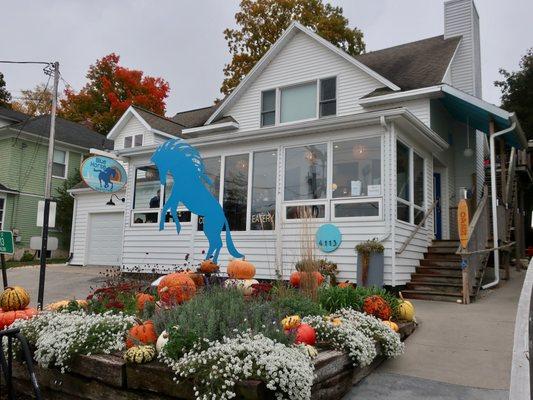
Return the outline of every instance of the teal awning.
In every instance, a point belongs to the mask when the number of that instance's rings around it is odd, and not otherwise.
[[[442,91],[444,95],[440,100],[454,118],[466,124],[467,122],[472,127],[489,135],[489,121],[494,121],[496,131],[507,129],[515,124],[515,128],[503,136],[506,143],[519,149],[527,148],[527,139],[514,113],[510,113],[494,105],[456,89],[447,85],[442,85]]]

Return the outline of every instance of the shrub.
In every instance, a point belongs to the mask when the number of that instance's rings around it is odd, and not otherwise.
[[[273,290],[274,293],[272,297],[272,307],[277,310],[277,314],[282,318],[288,315],[298,315],[302,316],[313,315],[323,315],[326,313],[319,303],[313,300],[300,291],[295,289],[277,286]]]
[[[214,341],[221,340],[225,337],[234,337],[240,333],[249,330],[254,333],[260,333],[281,343],[291,343],[293,338],[283,334],[280,323],[281,318],[279,313],[270,302],[252,299],[246,299],[240,291],[236,290],[210,286],[189,301],[179,306],[169,309],[156,311],[153,319],[158,332],[165,330],[169,333],[169,340],[165,348],[169,357],[177,359],[198,343],[207,343],[202,340]]]
[[[35,257],[34,256],[31,252],[25,251],[24,252],[20,259],[21,262],[26,262],[33,261]]]

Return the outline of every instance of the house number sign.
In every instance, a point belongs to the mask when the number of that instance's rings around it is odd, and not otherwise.
[[[319,249],[325,253],[329,253],[333,252],[338,249],[342,241],[342,237],[341,233],[339,229],[336,225],[332,224],[324,224],[317,230],[316,235],[316,243]]]

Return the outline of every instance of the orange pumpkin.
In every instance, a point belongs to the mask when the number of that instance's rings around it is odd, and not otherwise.
[[[196,292],[196,286],[194,282],[187,273],[171,273],[173,274],[166,275],[160,282],[157,289],[159,297],[163,303],[168,305],[175,304],[180,304],[192,298]]]
[[[22,319],[29,319],[38,314],[36,308],[26,308],[22,310],[10,311],[4,311],[0,309],[0,330],[6,328],[12,324],[15,320]]]
[[[254,265],[248,261],[235,259],[229,262],[227,269],[228,276],[233,279],[251,279],[255,276],[256,270]]]
[[[200,269],[199,267],[200,272],[205,273],[213,273],[218,271],[219,270],[219,266],[211,260],[203,260],[200,265]]]
[[[307,324],[302,323],[296,328],[296,332],[295,343],[298,344],[304,344],[313,346],[316,342],[316,332],[314,328]]]
[[[155,344],[157,340],[157,335],[152,321],[150,320],[144,322],[140,321],[137,325],[130,328],[126,342],[126,347],[130,348],[138,344]]]
[[[300,287],[301,282],[302,278],[306,278],[308,273],[309,274],[311,273],[307,272],[295,271],[291,274],[290,279],[290,284],[294,287]],[[324,280],[324,277],[317,271],[313,271],[312,274],[315,278],[317,283],[317,285],[321,285]]]
[[[337,285],[340,289],[341,288],[353,287],[353,284],[348,281],[344,281],[346,282],[341,282]]]
[[[138,293],[136,296],[136,306],[138,311],[141,312],[143,311],[146,303],[149,302],[154,302],[155,300],[154,296],[146,293]]]
[[[367,297],[364,301],[363,306],[364,312],[380,319],[385,320],[389,320],[391,317],[391,308],[387,302],[380,296],[376,295]]]

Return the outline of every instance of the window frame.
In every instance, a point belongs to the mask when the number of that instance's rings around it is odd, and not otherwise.
[[[142,147],[144,144],[144,135],[142,132],[141,134],[137,134],[124,136],[123,145],[125,149],[127,148],[131,148]],[[136,145],[136,139],[139,137],[141,137],[141,143],[140,145]],[[126,146],[126,139],[131,139],[131,144],[130,146]]]
[[[65,164],[60,164],[65,166],[65,171],[64,176],[62,176],[54,175],[53,172],[52,173],[52,177],[54,178],[66,180],[68,176],[69,155],[69,151],[65,149],[59,148],[54,148],[54,153],[57,151],[61,151],[65,153]],[[53,171],[53,166],[56,162],[52,160],[52,171]]]
[[[133,183],[133,192],[132,201],[129,207],[130,215],[130,227],[134,227],[137,228],[146,226],[153,227],[158,225],[160,221],[160,216],[165,198],[165,185],[159,185],[161,196],[159,207],[155,208],[144,207],[140,208],[134,208],[135,203],[137,180],[136,181],[137,174],[137,170],[142,168],[156,166],[151,164],[141,164],[134,166]],[[157,217],[155,222],[148,222],[138,223],[134,222],[136,214],[147,214],[150,213],[157,213]],[[177,212],[189,211],[181,202],[178,207]],[[190,221],[180,222],[181,225],[191,225],[193,221],[193,214],[192,212]],[[173,220],[165,223],[165,228],[174,224]]]
[[[261,91],[260,108],[260,127],[268,127],[275,126],[277,125],[278,117],[278,111],[277,113],[278,105],[278,92],[277,88],[271,88],[273,89],[269,89],[263,90]],[[273,92],[274,94],[274,109],[272,110],[264,111],[263,108],[264,101],[263,97],[265,92]],[[273,124],[264,125],[263,121],[263,115],[267,113],[271,113],[272,111],[274,114],[274,120]]]
[[[352,220],[361,221],[377,221],[383,219],[383,197],[364,197],[360,198],[346,199],[341,199],[337,198],[331,201],[331,221],[354,221]],[[360,216],[356,217],[352,216],[348,217],[337,217],[335,214],[335,206],[339,204],[365,204],[368,203],[378,203],[378,216]]]
[[[398,196],[397,190],[395,195],[396,201],[394,205],[395,209],[395,217],[396,221],[414,226],[419,225],[415,221],[415,210],[422,211],[424,215],[427,213],[427,181],[426,177],[427,169],[427,159],[419,151],[415,150],[414,146],[398,137],[396,139],[396,149],[398,145],[398,142],[404,145],[409,151],[408,155],[409,157],[408,165],[409,177],[408,175],[409,183],[409,200],[406,200]],[[414,169],[414,162],[415,154],[422,159],[423,173],[423,199],[422,206],[415,204],[414,193],[415,180]],[[401,203],[409,207],[409,221],[405,221],[398,218],[397,209],[397,203]],[[426,229],[426,225],[425,223],[420,226]],[[397,150],[395,153],[396,159],[397,157]],[[397,159],[396,160],[396,166],[397,164]],[[397,177],[396,182],[397,184]]]
[[[291,83],[291,84],[278,87],[276,92],[277,96],[276,106],[278,111],[276,114],[276,121],[277,125],[282,126],[290,125],[303,122],[316,120],[319,119],[319,109],[318,105],[319,95],[319,79],[311,79],[313,80],[308,80],[297,83]],[[315,117],[306,118],[292,121],[281,122],[281,108],[282,104],[281,100],[283,90],[305,86],[312,86],[314,83],[316,92],[315,105]]]
[[[325,118],[329,118],[337,116],[338,107],[338,76],[335,75],[327,77],[319,78],[318,81],[318,119]],[[322,81],[328,80],[330,79],[335,79],[335,98],[333,99],[321,100],[322,88],[322,84],[321,86]],[[335,100],[335,114],[323,116],[321,106],[324,103],[331,102]]]

